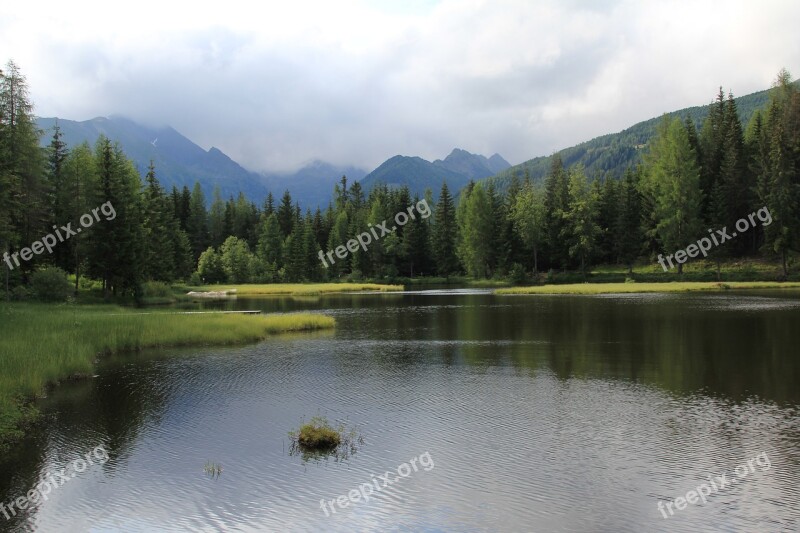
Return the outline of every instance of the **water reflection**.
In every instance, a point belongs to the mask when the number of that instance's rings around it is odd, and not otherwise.
[[[186,530],[297,531],[408,530],[465,531],[638,531],[797,530],[800,518],[797,478],[800,473],[800,364],[796,356],[799,298],[793,293],[504,297],[471,290],[461,294],[426,293],[351,295],[215,302],[213,306],[281,311],[317,310],[337,316],[336,332],[292,336],[237,348],[174,350],[103,359],[95,380],[65,384],[42,403],[50,422],[0,464],[0,502],[24,494],[46,472],[103,443],[110,461],[70,482],[15,525],[41,531],[119,531]],[[302,462],[288,454],[287,432],[314,413],[358,426],[366,441],[356,454],[341,461]],[[670,500],[759,453],[768,453],[773,468],[664,521],[657,508],[658,500]],[[436,468],[392,486],[370,501],[326,517],[319,500],[335,498],[425,452],[436,458]],[[200,467],[211,459],[225,470],[209,479]]]

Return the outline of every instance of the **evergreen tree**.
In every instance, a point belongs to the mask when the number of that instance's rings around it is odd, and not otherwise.
[[[438,275],[447,277],[458,272],[459,264],[456,250],[458,229],[455,218],[455,210],[453,201],[446,182],[443,182],[435,212],[432,233],[432,250]]]
[[[568,248],[563,239],[567,226],[565,219],[569,204],[569,190],[568,177],[559,154],[553,154],[550,172],[545,180],[545,195],[544,199],[545,213],[545,225],[547,233],[547,243],[549,251],[551,267],[556,266],[566,267],[568,263]]]
[[[627,266],[629,275],[633,273],[633,264],[642,251],[643,234],[642,227],[642,198],[639,189],[639,169],[634,170],[628,167],[620,190],[620,205],[614,231],[615,250],[616,258]]]
[[[700,189],[700,173],[696,163],[696,155],[691,147],[686,130],[679,119],[671,121],[665,118],[660,126],[658,135],[653,142],[646,161],[646,171],[643,186],[652,200],[653,210],[654,230],[660,242],[662,251],[668,254],[682,249],[700,237],[702,229],[701,212],[702,193]],[[681,275],[683,263],[677,262],[678,271]]]
[[[199,182],[196,182],[192,190],[189,208],[189,216],[186,224],[192,252],[193,261],[196,262],[209,244],[208,214],[206,210],[206,204],[205,197]]]
[[[283,238],[287,237],[292,233],[295,221],[295,213],[291,196],[288,190],[286,190],[277,211],[277,217]]]
[[[209,231],[210,245],[215,248],[220,247],[229,234],[226,232],[225,213],[226,209],[225,204],[221,198],[219,187],[215,186],[213,193],[213,198],[209,214]]]
[[[494,234],[494,223],[491,202],[482,185],[478,183],[474,187],[468,197],[464,199],[465,205],[463,212],[463,217],[460,221],[461,242],[459,244],[458,253],[469,275],[478,278],[485,278],[491,276],[490,262],[492,257],[492,248],[494,244],[491,240]]]

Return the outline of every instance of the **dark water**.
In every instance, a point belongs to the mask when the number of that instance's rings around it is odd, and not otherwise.
[[[336,332],[289,336],[243,347],[154,352],[103,360],[94,380],[63,385],[41,403],[49,422],[0,463],[0,501],[8,503],[99,445],[108,452],[108,462],[92,465],[51,491],[47,499],[7,521],[0,512],[0,528],[46,531],[800,531],[800,293],[787,292],[579,297],[565,296],[496,296],[478,291],[436,291],[391,295],[341,295],[328,297],[246,300],[220,305],[269,311],[317,310],[337,317]],[[308,460],[289,454],[287,432],[317,414],[358,427],[366,443],[345,460]],[[729,483],[696,503],[677,508],[673,500],[725,473]],[[203,473],[208,460],[223,466],[218,478]],[[672,514],[658,508],[670,502]]]

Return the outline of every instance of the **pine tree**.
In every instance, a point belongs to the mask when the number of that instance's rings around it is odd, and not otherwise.
[[[60,128],[56,121],[51,141],[47,149],[48,157],[47,189],[49,194],[48,209],[51,214],[50,224],[54,225],[77,219],[80,214],[76,208],[78,191],[73,180],[68,178],[67,160],[69,153],[66,145],[63,141]],[[70,240],[53,249],[52,256],[52,263],[66,271],[73,271],[75,258],[74,252],[75,242]]]
[[[642,198],[639,189],[639,169],[634,170],[629,167],[625,173],[620,192],[620,206],[614,230],[615,252],[618,259],[628,266],[628,273],[633,274],[633,264],[642,251],[643,234],[642,227]]]
[[[154,164],[152,159],[145,178],[146,185],[142,195],[143,203],[143,242],[144,246],[143,263],[144,270],[143,275],[144,279],[169,282],[176,278],[175,263],[176,255],[174,242],[176,238],[174,231],[179,229],[175,220],[175,216],[173,199],[168,200],[156,177]]]
[[[284,192],[284,193],[277,211],[277,217],[283,238],[287,237],[292,233],[295,220],[295,213],[291,196],[288,190]]]
[[[458,227],[455,218],[455,210],[453,201],[446,182],[443,182],[435,212],[432,233],[432,250],[438,275],[448,277],[458,272],[459,268],[459,262],[456,254],[457,236]]]
[[[189,216],[186,224],[194,262],[198,261],[200,256],[209,244],[208,215],[206,208],[205,197],[199,182],[196,182],[192,190],[189,208]]]
[[[544,199],[545,213],[545,225],[547,232],[547,243],[549,251],[551,267],[556,266],[566,267],[568,263],[568,249],[562,237],[567,227],[565,217],[568,210],[569,198],[568,177],[559,154],[553,154],[550,172],[545,180],[545,195]]]
[[[226,209],[225,204],[221,198],[219,187],[215,186],[213,193],[213,198],[209,213],[209,231],[210,245],[216,249],[224,242],[228,235],[226,232],[225,213]]]

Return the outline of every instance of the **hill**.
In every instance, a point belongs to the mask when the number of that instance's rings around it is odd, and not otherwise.
[[[646,145],[653,136],[662,117],[656,117],[636,124],[618,133],[604,135],[557,152],[566,166],[582,163],[589,178],[608,173],[615,177],[621,177],[627,167],[639,163]],[[549,170],[552,156],[543,156],[534,158],[500,172],[493,179],[499,188],[505,188],[515,172],[521,179],[527,170],[533,180],[542,179]],[[769,100],[769,89],[735,98],[740,118],[745,127],[756,110],[766,105]],[[690,118],[699,130],[709,111],[709,104],[682,109],[668,113],[667,117],[678,117],[682,119]]]

